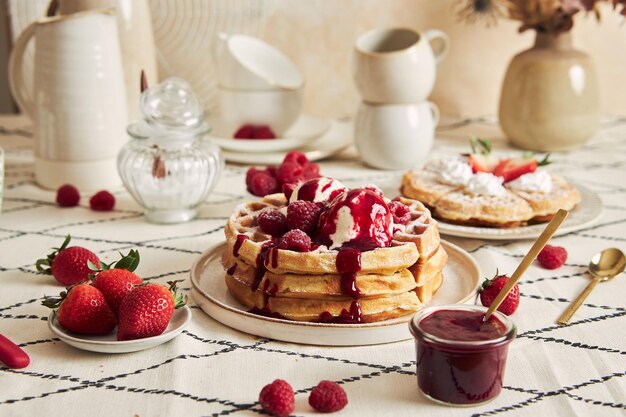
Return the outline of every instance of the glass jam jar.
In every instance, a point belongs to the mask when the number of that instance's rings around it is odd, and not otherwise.
[[[509,343],[515,338],[516,328],[512,320],[497,311],[483,324],[483,317],[488,308],[472,305],[445,305],[425,309],[415,315],[410,324],[410,330],[415,339],[417,358],[416,365],[418,388],[428,398],[440,404],[463,407],[480,405],[490,401],[498,396],[502,388]]]
[[[123,147],[118,156],[118,171],[125,186],[134,199],[145,209],[146,220],[155,223],[176,223],[193,219],[197,214],[197,209],[206,199],[217,183],[224,164],[219,148],[205,137],[211,129],[203,119],[204,113],[197,98],[192,93],[188,83],[174,76],[142,92],[140,105],[144,118],[129,125],[127,131],[132,139]]]

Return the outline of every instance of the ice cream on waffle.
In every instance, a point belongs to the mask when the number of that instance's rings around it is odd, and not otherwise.
[[[441,284],[447,255],[440,243],[437,224],[423,203],[402,197],[391,201],[375,188],[346,189],[339,181],[327,178],[317,178],[300,183],[289,195],[275,194],[239,205],[228,220],[225,230],[227,246],[221,259],[226,271],[225,280],[230,293],[242,304],[256,313],[293,320],[315,322],[363,323],[389,319],[412,313],[429,301]]]
[[[487,227],[508,228],[549,221],[560,208],[571,210],[580,202],[580,195],[576,188],[557,175],[549,172],[542,167],[550,163],[547,155],[542,161],[537,161],[533,155],[526,155],[521,158],[497,158],[491,152],[491,145],[487,140],[472,139],[472,153],[466,156],[451,157],[430,161],[420,170],[408,171],[403,178],[401,188],[402,195],[422,202],[431,209],[435,217],[456,224]]]

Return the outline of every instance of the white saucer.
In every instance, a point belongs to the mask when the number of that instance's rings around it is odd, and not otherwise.
[[[228,151],[250,153],[261,153],[287,151],[293,149],[303,146],[327,132],[331,124],[329,120],[303,114],[298,119],[285,133],[282,137],[264,140],[256,139],[235,139],[229,136],[219,125],[219,121],[216,122],[215,130],[210,134],[209,138],[223,149]]]
[[[352,122],[344,122],[332,121],[328,130],[321,137],[313,139],[304,146],[295,149],[305,153],[309,161],[317,161],[331,156],[347,147],[353,143]],[[238,152],[233,152],[222,150],[222,155],[228,162],[251,165],[277,165],[281,163],[285,154],[284,152],[250,153]],[[273,142],[271,141],[256,141],[259,142]]]
[[[194,263],[190,272],[192,285],[191,293],[198,306],[210,316],[223,324],[246,333],[277,340],[311,345],[350,346],[379,344],[411,339],[408,324],[412,315],[380,322],[363,324],[337,324],[298,322],[261,316],[251,313],[231,296],[225,284],[224,277],[225,273],[220,261],[221,255],[227,246],[222,243],[210,248]],[[442,241],[449,258],[444,270],[444,280],[440,289],[436,292],[430,305],[452,304],[465,302],[474,295],[482,276],[480,268],[472,256],[456,245]]]
[[[175,310],[168,326],[164,332],[160,335],[148,338],[124,341],[116,341],[116,330],[106,335],[97,336],[87,335],[81,335],[70,332],[61,327],[54,311],[50,315],[48,321],[48,326],[53,333],[66,343],[79,349],[96,352],[107,353],[125,353],[138,351],[148,349],[164,343],[172,339],[182,332],[191,319],[192,316],[191,309],[187,306]]]
[[[497,240],[511,240],[536,239],[546,227],[547,223],[533,225],[507,229],[466,226],[447,223],[443,220],[438,220],[439,230],[441,234],[452,236],[474,238]],[[595,192],[583,186],[575,184],[581,196],[581,202],[569,214],[567,218],[554,235],[557,236],[565,234],[591,226],[601,216],[603,208],[602,200]]]

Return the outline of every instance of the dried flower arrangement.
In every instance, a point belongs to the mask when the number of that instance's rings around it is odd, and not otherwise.
[[[615,10],[619,9],[619,13],[626,16],[626,0],[460,0],[460,6],[457,12],[460,18],[472,22],[483,19],[489,25],[495,23],[498,18],[505,18],[520,21],[521,25],[518,31],[522,32],[528,29],[533,29],[539,32],[556,34],[569,31],[573,26],[573,16],[581,11],[593,12],[599,20],[600,16],[598,3],[612,3]]]

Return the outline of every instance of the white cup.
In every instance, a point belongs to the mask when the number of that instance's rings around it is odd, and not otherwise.
[[[247,90],[231,90],[219,87],[219,119],[216,124],[216,133],[230,137],[244,124],[269,125],[278,138],[298,119],[302,108],[303,96],[303,89],[283,90]]]
[[[231,89],[252,90],[282,89],[287,90],[294,90],[301,89],[303,84],[303,78],[295,64],[283,53],[278,49],[255,37],[239,34],[227,35],[222,33],[219,35],[223,43],[217,54],[218,84],[222,87]]]
[[[368,165],[376,168],[393,170],[411,168],[426,160],[433,144],[435,128],[439,120],[439,111],[436,105],[430,101],[414,104],[400,104],[380,105],[361,103],[355,121],[355,143],[363,161]]]
[[[440,62],[447,52],[449,44],[449,38],[444,32],[437,30],[428,30],[421,33],[410,29],[398,28],[391,29],[376,29],[361,35],[356,41],[355,46],[353,74],[355,82],[361,94],[364,101],[371,103],[389,104],[394,103],[417,103],[426,100],[434,86],[436,75],[436,64]],[[431,42],[438,45],[435,53],[431,47]]]

